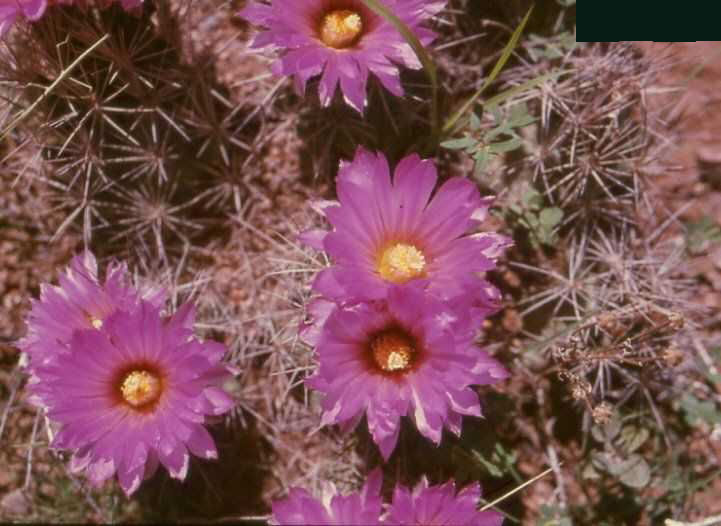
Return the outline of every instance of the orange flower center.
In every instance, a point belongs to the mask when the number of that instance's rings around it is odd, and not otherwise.
[[[381,277],[385,280],[397,284],[401,284],[423,275],[426,267],[426,260],[424,254],[416,247],[412,245],[404,243],[397,243],[383,250],[379,258],[378,271]]]
[[[150,372],[143,370],[134,370],[127,374],[123,380],[120,388],[124,401],[133,407],[138,408],[153,403],[159,398],[161,391],[161,382],[159,378]]]
[[[390,330],[382,333],[376,336],[372,341],[370,346],[373,354],[373,358],[377,366],[382,370],[386,372],[403,372],[410,368],[415,351],[412,340],[400,331],[394,330]]]
[[[343,9],[329,12],[323,16],[320,27],[320,38],[323,43],[329,47],[337,49],[345,48],[354,44],[360,35],[363,29],[363,22],[361,16],[357,13],[353,11]]]

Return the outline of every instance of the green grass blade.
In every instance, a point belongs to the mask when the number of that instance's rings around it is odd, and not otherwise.
[[[533,10],[533,5],[529,10],[520,24],[514,32],[490,74],[485,80],[479,90],[462,105],[446,122],[443,127],[442,132],[444,135],[453,131],[459,119],[468,111],[469,111],[487,88],[497,77],[500,73],[510,57],[516,46]]]
[[[392,24],[408,43],[416,54],[431,81],[432,91],[431,124],[435,134],[438,128],[438,88],[437,69],[435,64],[421,42],[407,25],[379,0],[361,0],[369,9],[385,19]]]
[[[558,70],[536,77],[495,96],[490,98],[484,103],[484,107],[493,107],[519,94],[532,89],[542,84],[548,80],[556,78],[564,74],[573,72],[570,70]]]

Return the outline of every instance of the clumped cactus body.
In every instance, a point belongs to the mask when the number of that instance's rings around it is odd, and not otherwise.
[[[216,81],[212,58],[201,52],[185,52],[175,12],[163,4],[154,14],[150,3],[140,12],[128,13],[115,4],[105,9],[52,5],[42,19],[21,31],[10,48],[13,58],[4,65],[2,74],[28,102],[41,98],[25,129],[41,147],[57,191],[54,204],[68,213],[67,220],[60,225],[57,234],[70,227],[82,227],[86,243],[96,244],[106,253],[156,257],[165,263],[181,254],[183,245],[204,244],[210,237],[223,234],[222,217],[232,210],[233,197],[242,192],[238,172],[247,156],[257,128],[252,121],[237,131],[249,112],[242,104],[234,105],[227,100],[227,89]],[[65,69],[107,34],[107,39],[81,60],[66,76]],[[44,87],[64,76],[50,92],[43,96]]]

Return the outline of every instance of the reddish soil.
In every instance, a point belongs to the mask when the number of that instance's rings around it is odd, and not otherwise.
[[[669,62],[669,66],[660,74],[658,85],[665,87],[650,95],[652,103],[665,106],[673,144],[667,149],[665,157],[659,160],[658,187],[665,195],[670,210],[683,210],[679,217],[683,222],[696,221],[703,217],[712,218],[716,224],[721,224],[721,93],[718,88],[721,84],[721,41],[663,43],[659,42],[638,42],[639,49],[649,56],[657,56]],[[705,345],[711,348],[721,343],[719,336],[719,310],[721,306],[721,248],[716,245],[689,261],[689,273],[701,279],[700,301],[709,309],[700,324],[707,329]],[[717,480],[708,489],[696,496],[691,518],[698,519],[721,513],[721,504],[718,499],[721,494],[721,480]],[[710,457],[718,459],[721,451],[721,440],[705,433],[698,433],[688,438],[689,448],[703,450]],[[717,391],[721,394],[721,385],[717,385]]]
[[[721,91],[721,42],[671,43],[639,42],[638,47],[645,54],[663,56],[670,65],[660,75],[658,86],[664,86],[647,96],[668,108],[669,127],[674,130],[674,138],[663,159],[659,160],[657,181],[659,189],[668,197],[668,207],[673,210],[687,207],[680,217],[684,221],[709,216],[721,224]],[[29,305],[29,297],[36,296],[39,283],[52,280],[58,268],[63,266],[77,246],[77,239],[69,235],[50,244],[50,238],[62,217],[39,213],[48,207],[41,203],[44,197],[41,185],[21,181],[15,184],[0,172],[0,340],[0,394],[3,409],[8,398],[17,391],[16,353],[8,344],[23,333],[22,319]],[[18,403],[6,419],[0,462],[0,520],[24,515],[27,506],[13,492],[25,484],[28,439],[35,423],[35,412]],[[709,339],[713,341],[718,330],[718,310],[721,306],[721,251],[712,251],[691,261],[691,271],[702,276],[704,283],[700,298],[717,321],[709,326]],[[53,499],[59,490],[46,482],[62,475],[62,465],[43,448],[32,469],[41,474],[52,470],[58,473],[28,481],[39,496]],[[721,480],[698,497],[693,516],[699,518],[721,513]],[[721,453],[721,444],[706,442],[707,437],[697,435],[688,440],[717,458]],[[537,484],[532,496],[540,504],[554,489],[550,478]],[[103,521],[108,517],[78,509],[77,520]],[[268,163],[281,156],[268,153]],[[48,437],[38,436],[37,442],[46,442]],[[64,520],[73,520],[69,515],[63,515]],[[285,171],[275,167],[274,173]],[[0,152],[0,159],[8,152]]]

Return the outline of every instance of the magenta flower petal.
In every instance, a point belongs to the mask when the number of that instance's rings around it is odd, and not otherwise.
[[[376,75],[384,86],[395,95],[402,95],[398,65],[419,70],[422,66],[412,49],[390,23],[370,10],[359,0],[306,0],[291,2],[283,0],[271,0],[269,4],[251,2],[238,14],[250,22],[266,28],[254,40],[252,47],[274,46],[280,51],[279,66],[274,69],[281,75],[292,76],[302,92],[309,78],[322,74],[319,86],[320,101],[325,106],[329,105],[339,85],[347,104],[362,113],[367,103],[366,84],[370,73]],[[434,33],[422,27],[423,23],[442,9],[447,1],[407,0],[385,0],[384,4],[394,13],[427,45],[435,38]]]
[[[492,199],[481,198],[475,185],[469,180],[459,177],[451,178],[433,193],[437,180],[436,169],[431,161],[421,159],[415,154],[404,158],[398,165],[392,178],[385,157],[359,148],[352,163],[341,163],[337,181],[338,203],[321,210],[333,228],[324,235],[315,230],[303,237],[315,248],[321,243],[332,260],[332,266],[319,273],[313,285],[314,289],[323,296],[338,303],[378,300],[385,298],[390,287],[397,284],[413,283],[444,301],[456,300],[462,295],[467,307],[481,318],[497,310],[500,294],[494,287],[478,275],[495,268],[495,261],[511,243],[510,239],[494,233],[469,233],[486,215]]]
[[[380,494],[382,475],[380,468],[376,468],[368,477],[366,484],[361,491],[346,496],[328,495],[321,501],[302,489],[293,488],[285,499],[273,502],[271,524],[278,525],[392,525],[435,526],[501,526],[503,519],[502,514],[492,511],[477,512],[481,492],[478,484],[470,485],[457,493],[453,482],[430,487],[425,478],[411,491],[401,486],[396,487],[387,513],[382,518],[380,513],[382,504]]]
[[[306,343],[311,346],[315,346],[320,336],[323,325],[335,307],[335,303],[321,298],[317,298],[307,305],[306,314],[310,319],[301,323],[299,331],[300,338]]]
[[[370,432],[385,459],[390,456],[396,444],[402,415],[410,417],[420,432],[435,443],[440,443],[443,427],[458,433],[460,422],[456,414],[481,416],[480,403],[471,386],[495,384],[508,375],[501,365],[473,344],[481,319],[465,311],[454,311],[450,303],[440,301],[412,284],[390,286],[386,300],[348,305],[337,305],[323,299],[312,307],[318,311],[317,327],[305,331],[311,334],[319,362],[317,373],[306,381],[308,385],[324,394],[322,424],[338,424],[347,428],[365,414]]]
[[[121,0],[121,4],[124,9],[129,11],[138,8],[143,5],[144,1],[145,0]]]
[[[190,452],[199,457],[209,459],[214,459],[218,458],[218,453],[213,439],[203,425],[194,425],[192,433],[186,442]]]
[[[37,20],[43,15],[48,4],[47,0],[19,0],[18,4],[19,3],[22,9],[23,14],[27,19],[32,21]]]
[[[118,469],[118,479],[124,492],[128,495],[132,494],[138,489],[144,477],[145,469],[148,453],[148,444],[128,442],[123,458],[123,462]]]
[[[4,36],[17,19],[21,15],[29,20],[37,20],[42,16],[47,6],[47,0],[0,0],[0,37]]]
[[[327,511],[322,504],[303,489],[294,488],[290,490],[289,495],[285,500],[279,501],[275,501],[272,506],[273,516],[271,524],[279,525],[332,524]]]
[[[92,483],[99,484],[116,474],[123,490],[129,495],[136,491],[143,479],[152,474],[160,462],[174,478],[185,479],[191,454],[208,459],[217,458],[215,443],[203,425],[208,417],[231,409],[232,401],[218,386],[230,375],[223,364],[224,346],[213,342],[199,342],[192,337],[193,308],[181,307],[173,318],[163,319],[158,305],[140,299],[130,311],[117,310],[105,318],[101,328],[78,328],[73,332],[61,360],[50,360],[35,367],[34,380],[28,388],[46,409],[49,418],[60,426],[52,447],[73,451],[71,467],[74,471],[84,471]],[[71,281],[78,277],[72,273],[67,279]]]
[[[467,487],[456,493],[454,482],[429,487],[427,479],[423,478],[419,484],[411,491],[401,486],[395,488],[392,505],[383,523],[390,525],[466,526],[500,526],[503,521],[503,515],[494,511],[477,511],[478,502],[481,494],[480,486],[476,484]]]
[[[60,275],[58,286],[43,284],[41,288],[40,301],[34,300],[28,318],[28,332],[18,346],[30,356],[30,369],[53,358],[58,354],[66,350],[74,331],[86,329],[100,329],[107,318],[117,311],[133,309],[141,300],[145,300],[158,307],[165,302],[165,291],[159,288],[137,289],[131,285],[126,265],[112,262],[107,269],[105,280],[101,282],[98,276],[97,262],[92,253],[86,252],[73,258],[65,273]]]
[[[15,7],[11,6],[4,6],[0,5],[0,38],[4,36],[10,29],[17,19],[18,15],[18,11]]]
[[[382,473],[380,469],[376,469],[369,475],[365,485],[360,492],[345,496],[337,495],[327,495],[322,502],[310,495],[307,491],[297,488],[291,489],[287,498],[273,502],[271,524],[280,525],[363,525],[371,526],[380,524],[381,501],[380,492],[382,481]]]
[[[311,247],[317,250],[323,250],[323,240],[327,232],[321,229],[315,229],[311,230],[308,230],[302,233],[298,237],[298,239],[301,243]]]

